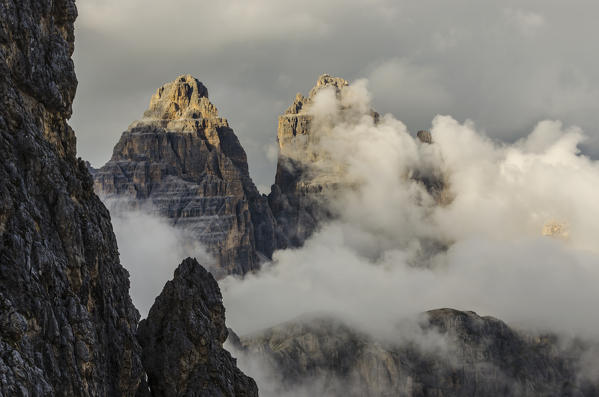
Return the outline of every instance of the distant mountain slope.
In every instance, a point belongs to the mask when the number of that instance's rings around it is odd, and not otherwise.
[[[428,311],[418,328],[397,329],[397,343],[377,339],[360,332],[340,321],[324,317],[298,319],[243,338],[239,344],[253,360],[262,359],[275,376],[280,387],[279,393],[296,389],[315,395],[340,396],[499,396],[596,396],[599,390],[578,377],[578,361],[582,348],[576,351],[561,350],[558,340],[551,337],[532,337],[513,330],[502,321],[489,317],[481,317],[472,312],[465,312],[449,309]]]

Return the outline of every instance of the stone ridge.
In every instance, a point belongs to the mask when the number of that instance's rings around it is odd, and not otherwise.
[[[237,369],[235,359],[222,347],[229,333],[225,325],[225,312],[219,287],[213,276],[194,259],[186,258],[176,270],[173,279],[168,282],[150,310],[148,317],[139,324],[139,339],[143,349],[143,363],[148,375],[149,386],[154,397],[164,396],[249,397],[259,395],[255,382]]]
[[[208,92],[204,85],[188,74],[158,88],[143,119],[133,123],[115,146],[111,160],[94,173],[95,191],[107,200],[116,199],[127,208],[144,208],[150,205],[175,226],[190,232],[191,236],[206,246],[216,259],[211,269],[217,277],[233,274],[242,274],[257,269],[262,259],[271,257],[274,249],[274,221],[266,199],[260,195],[249,175],[246,154],[235,134],[208,99]]]
[[[74,23],[77,11],[73,0],[0,0],[0,324],[0,396],[133,396],[143,375],[140,347],[135,336],[139,316],[129,297],[128,273],[121,265],[108,211],[93,192],[91,179],[84,162],[76,158],[75,134],[68,124],[77,82],[71,57],[74,47]]]
[[[335,89],[337,96],[339,96],[342,89],[350,84],[344,79],[336,77],[332,77],[328,74],[324,74],[319,77],[315,86],[310,90],[308,98],[304,97],[301,93],[296,94],[294,101],[279,119],[288,115],[296,115],[301,113],[305,113],[308,104],[312,102],[317,93],[323,88],[332,87]]]
[[[480,317],[476,313],[447,309],[427,311],[411,336],[404,337],[404,342],[395,343],[376,339],[371,336],[357,331],[342,321],[329,318],[298,319],[240,339],[241,349],[255,359],[262,358],[271,367],[281,385],[281,392],[314,385],[314,389],[308,389],[311,395],[344,396],[448,396],[457,397],[484,396],[493,397],[514,396],[545,397],[578,396],[596,396],[599,391],[598,387],[578,378],[578,364],[574,357],[579,357],[584,347],[577,347],[570,351],[562,351],[557,339],[551,336],[535,337],[517,332],[501,321],[491,317]],[[434,339],[439,346],[431,344]]]

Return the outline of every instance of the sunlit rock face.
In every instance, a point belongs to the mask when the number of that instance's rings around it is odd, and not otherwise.
[[[279,119],[277,136],[279,147],[279,154],[275,182],[269,195],[269,203],[277,223],[277,240],[279,248],[296,247],[303,245],[304,241],[316,230],[319,224],[332,217],[326,200],[330,200],[339,181],[334,173],[324,172],[314,166],[324,156],[319,143],[320,137],[319,130],[314,124],[314,118],[309,109],[317,94],[324,89],[334,90],[335,95],[339,97],[343,89],[348,86],[348,82],[342,78],[332,77],[325,74],[320,77],[307,98],[298,93],[293,103]]]
[[[119,263],[119,254],[108,211],[93,191],[93,182],[83,161],[76,158],[75,134],[68,124],[77,82],[71,57],[74,47],[74,23],[77,13],[74,0],[0,0],[0,396],[134,396],[142,377],[141,350],[135,336],[139,314],[130,300],[128,273]]]
[[[107,200],[118,199],[118,205],[133,208],[150,208],[169,220],[177,227],[187,230],[214,255],[215,265],[212,269],[217,277],[229,274],[243,274],[258,268],[262,257],[270,258],[274,248],[274,222],[266,198],[261,196],[249,176],[246,154],[226,119],[219,117],[216,107],[209,101],[207,88],[191,75],[184,75],[158,89],[142,119],[132,123],[115,147],[111,160],[94,174],[96,192]]]
[[[485,396],[489,397],[520,396],[595,396],[599,389],[578,376],[578,362],[573,358],[579,356],[584,346],[573,347],[570,351],[562,350],[556,337],[527,335],[511,328],[503,322],[491,317],[481,317],[473,312],[464,312],[451,309],[440,309],[427,312],[411,327],[398,327],[395,337],[379,339],[359,331],[342,321],[324,317],[302,318],[241,338],[236,347],[260,363],[276,382],[271,382],[270,395],[277,395],[292,391],[301,391],[300,395],[356,396],[408,396],[413,397],[436,396]]]

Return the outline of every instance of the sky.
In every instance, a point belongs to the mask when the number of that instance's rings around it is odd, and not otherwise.
[[[155,89],[182,74],[190,73],[207,85],[211,100],[234,129],[248,155],[251,176],[264,193],[274,180],[277,118],[289,105],[298,91],[307,94],[320,74],[327,73],[353,81],[365,78],[377,112],[391,113],[405,124],[410,132],[429,128],[436,115],[450,115],[459,122],[471,119],[480,133],[510,143],[529,134],[540,120],[561,120],[565,126],[579,126],[588,138],[580,148],[595,159],[599,154],[599,42],[596,38],[596,16],[599,12],[599,3],[592,1],[457,1],[345,0],[292,2],[276,0],[240,0],[211,2],[190,0],[79,0],[74,59],[79,82],[71,123],[77,134],[79,155],[98,168],[109,159],[114,145],[131,122],[141,117]]]

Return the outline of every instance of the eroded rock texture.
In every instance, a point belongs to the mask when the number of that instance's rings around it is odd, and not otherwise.
[[[192,76],[184,75],[158,89],[142,119],[133,123],[115,146],[111,160],[94,174],[96,192],[107,199],[121,199],[120,204],[135,208],[150,206],[176,226],[192,232],[192,236],[207,246],[218,262],[214,275],[242,274],[258,268],[261,256],[270,258],[274,248],[274,221],[265,197],[261,196],[249,176],[246,154],[226,119],[219,117],[216,107],[209,102],[207,88]]]
[[[278,134],[279,153],[275,183],[272,187],[269,197],[269,203],[277,224],[277,243],[279,248],[298,247],[318,229],[319,225],[337,216],[336,201],[357,186],[351,176],[345,173],[345,164],[336,156],[331,156],[331,152],[335,151],[334,143],[336,139],[346,139],[336,133],[331,133],[336,123],[354,125],[361,122],[362,117],[369,116],[375,126],[380,120],[379,114],[372,109],[363,109],[352,104],[347,81],[341,78],[333,77],[325,74],[320,77],[307,98],[298,93],[293,103],[279,119]],[[409,170],[407,177],[422,184],[433,198],[436,204],[445,205],[451,201],[448,185],[445,177],[436,165],[423,162],[420,167]],[[420,130],[417,134],[418,149],[431,155],[434,150],[431,132]],[[327,109],[323,112],[323,107],[328,108],[336,105],[336,113]]]
[[[108,212],[93,191],[93,182],[83,161],[76,159],[75,135],[67,123],[77,83],[71,58],[74,42],[73,26],[77,13],[73,0],[0,0],[0,396],[125,396],[134,394],[142,376],[141,351],[135,337],[138,314],[130,300],[128,274],[121,266]]]
[[[253,358],[261,357],[277,376],[282,392],[296,389],[315,395],[340,396],[515,396],[596,396],[599,390],[578,377],[576,362],[570,354],[561,350],[554,339],[527,336],[515,331],[499,320],[489,317],[481,317],[472,312],[463,312],[450,309],[441,309],[428,312],[422,323],[408,335],[404,335],[401,343],[386,342],[356,331],[340,321],[324,318],[296,321],[277,326],[258,334],[242,338],[240,343]]]
[[[326,75],[319,76],[316,86],[312,88],[307,98],[298,93],[293,103],[279,119],[277,135],[279,150],[275,182],[268,197],[270,206],[277,223],[277,244],[279,248],[298,247],[318,228],[319,224],[332,216],[327,202],[331,197],[326,194],[332,194],[338,181],[312,167],[320,157],[318,128],[314,127],[314,116],[308,111],[317,93],[324,89],[332,89],[338,97],[342,89],[349,85],[346,80]]]
[[[147,372],[149,383],[153,396],[194,396],[217,397],[223,396],[250,397],[259,395],[254,381],[242,373],[236,366],[236,360],[222,347],[229,333],[225,325],[225,312],[219,287],[213,276],[194,259],[188,258],[182,262],[175,272],[174,278],[166,284],[162,292],[153,305],[146,320],[142,321],[139,326],[139,340],[143,347],[143,362]]]

